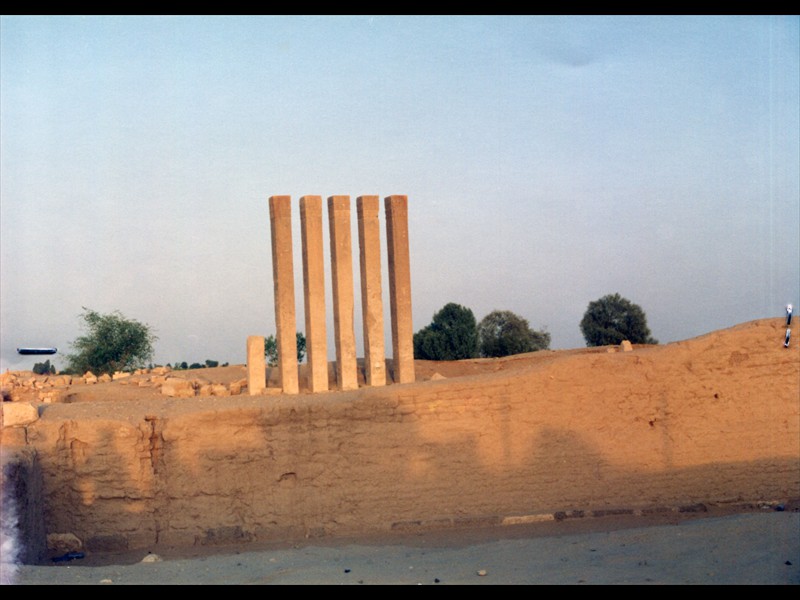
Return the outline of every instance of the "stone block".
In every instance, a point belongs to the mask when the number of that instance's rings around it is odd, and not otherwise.
[[[266,387],[266,370],[265,341],[263,336],[257,335],[252,335],[247,338],[246,352],[247,360],[247,385],[250,395],[258,395],[260,391]]]
[[[11,427],[24,426],[34,422],[39,418],[38,410],[36,406],[27,402],[0,402],[2,420],[1,427]]]
[[[188,381],[181,378],[170,377],[161,385],[161,394],[172,397],[191,397],[195,396],[195,389],[191,382]]]

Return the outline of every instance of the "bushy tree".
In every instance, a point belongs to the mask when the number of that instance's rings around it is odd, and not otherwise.
[[[651,333],[647,325],[646,315],[640,307],[617,293],[604,296],[597,300],[590,302],[580,324],[580,328],[588,347],[611,345],[617,345],[625,340],[640,344],[658,344],[658,340],[651,337]]]
[[[96,374],[113,373],[119,371],[130,371],[144,366],[152,357],[154,350],[154,342],[158,339],[152,332],[150,326],[125,317],[118,311],[103,315],[93,310],[83,307],[82,317],[87,334],[79,337],[71,344],[75,352],[67,355],[68,364],[67,371],[73,373],[83,373],[89,370]]]
[[[478,336],[476,320],[471,309],[462,306],[455,303],[448,303],[434,315],[430,324],[413,335],[414,356],[416,359],[441,361],[474,358],[478,356]]]
[[[271,335],[265,339],[265,355],[267,358],[268,365],[272,367],[277,366],[278,362],[278,354],[277,341],[275,335]],[[306,339],[302,332],[296,332],[297,358],[298,364],[304,360],[306,348]]]
[[[32,370],[33,374],[44,375],[55,374],[56,370],[55,366],[50,363],[49,359],[42,363],[35,363]]]
[[[205,364],[208,368],[213,368],[218,366],[219,365],[219,361],[214,360],[206,359]]]
[[[549,348],[551,336],[548,332],[531,330],[527,320],[509,311],[495,310],[484,317],[478,325],[478,331],[480,354],[484,357],[501,357],[547,349]]]

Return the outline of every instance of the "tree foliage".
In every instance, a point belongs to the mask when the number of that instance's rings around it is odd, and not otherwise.
[[[549,348],[551,337],[547,331],[535,331],[531,329],[527,320],[509,311],[495,310],[484,317],[478,325],[478,331],[480,354],[484,357],[500,357],[541,350]]]
[[[75,352],[67,355],[68,371],[74,373],[83,373],[89,370],[95,374],[112,373],[119,371],[129,371],[145,366],[154,353],[154,343],[158,339],[152,332],[150,326],[125,317],[118,311],[104,315],[83,306],[82,318],[87,331],[86,335],[80,336],[71,344]]]
[[[53,364],[52,366],[49,359],[42,363],[35,363],[32,370],[34,374],[43,375],[56,374],[56,369]]]
[[[278,362],[278,354],[277,341],[275,335],[271,335],[265,339],[265,355],[267,358],[268,365],[272,367],[277,366]],[[302,332],[296,332],[297,358],[298,364],[304,360],[306,349],[306,339]]]
[[[651,333],[647,325],[646,315],[640,307],[617,293],[604,296],[597,300],[590,302],[580,324],[580,328],[588,346],[617,345],[625,340],[640,344],[658,344],[658,340],[651,337]]]
[[[455,303],[448,303],[434,315],[431,323],[413,335],[414,358],[425,360],[458,360],[478,357],[478,336],[476,320],[471,309],[462,306]]]

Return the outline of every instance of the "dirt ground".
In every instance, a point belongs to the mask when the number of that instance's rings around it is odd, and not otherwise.
[[[16,585],[541,585],[587,585],[730,584],[800,585],[800,504],[773,507],[754,507],[734,512],[711,509],[706,512],[673,515],[621,516],[487,528],[433,531],[360,538],[238,547],[177,549],[101,555],[50,564],[20,566],[12,579]]]

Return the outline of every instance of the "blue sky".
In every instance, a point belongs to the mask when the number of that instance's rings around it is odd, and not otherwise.
[[[645,310],[652,335],[667,344],[756,319],[783,316],[786,303],[800,305],[800,16],[344,16],[0,17],[0,369],[28,369],[42,358],[16,355],[19,346],[56,346],[55,366],[65,366],[71,342],[82,333],[82,306],[106,313],[115,310],[151,326],[158,337],[154,362],[246,362],[246,336],[275,333],[268,197],[293,196],[298,330],[303,330],[299,197],[306,194],[352,196],[358,352],[362,353],[355,206],[357,195],[407,194],[414,331],[430,324],[434,313],[450,301],[469,307],[478,321],[495,309],[513,311],[552,335],[552,350],[586,346],[578,325],[590,301],[617,292]],[[333,359],[332,297],[328,294],[330,351]],[[383,279],[389,353],[388,280]]]

